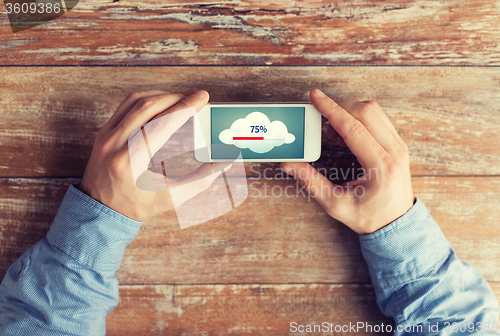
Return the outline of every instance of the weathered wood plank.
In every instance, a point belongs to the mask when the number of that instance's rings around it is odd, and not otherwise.
[[[260,0],[214,2],[210,1],[194,2],[157,1],[101,2],[81,0],[73,10],[51,22],[13,35],[6,16],[0,23],[0,34],[3,40],[0,57],[0,64],[19,65],[77,64],[82,65],[151,65],[222,64],[259,65],[282,64],[411,65],[500,65],[500,59],[497,38],[500,33],[499,2],[494,0],[461,1],[409,0],[403,2],[385,1],[299,1],[281,0],[269,2]]]
[[[9,266],[20,256],[33,245],[45,236],[58,210],[59,206],[70,183],[74,183],[79,180],[74,179],[0,179],[0,278],[3,278]]]
[[[330,285],[311,284],[281,285],[257,284],[253,285],[173,285],[120,286],[120,304],[107,316],[107,335],[114,335],[218,335],[319,335],[392,335],[392,333],[371,332],[362,328],[356,332],[329,333],[325,332],[301,333],[293,332],[290,323],[295,322],[301,325],[320,325],[325,322],[334,324],[333,328],[360,322],[371,325],[381,327],[384,323],[384,331],[388,330],[387,324],[395,328],[393,319],[383,316],[376,304],[374,292],[370,285],[356,285],[352,284]],[[497,297],[500,298],[500,282],[489,283]]]
[[[126,95],[134,90],[160,89],[189,94],[203,87],[211,93],[211,101],[234,101],[261,102],[280,101],[301,102],[308,101],[308,92],[318,86],[334,98],[362,100],[373,99],[381,104],[410,148],[412,173],[416,175],[481,175],[500,174],[500,148],[498,144],[500,124],[500,68],[414,67],[155,67],[118,68],[114,67],[79,68],[57,67],[23,68],[0,68],[0,122],[2,126],[0,130],[0,176],[81,176],[91,151],[95,135]],[[353,157],[345,150],[324,139],[322,157],[316,165],[328,167],[350,166]],[[196,167],[197,163],[191,155],[183,160],[182,171]],[[276,169],[277,165],[260,165],[259,172],[269,167]],[[247,164],[247,174],[252,174]]]
[[[304,285],[300,284],[282,285],[255,284],[251,285],[186,285],[174,286],[168,285],[120,286],[120,304],[107,316],[107,335],[244,335],[305,335],[306,333],[292,333],[290,323],[295,322],[299,325],[320,325],[325,322],[340,326],[364,322],[374,326],[389,325],[394,328],[393,320],[384,316],[376,305],[374,292],[371,285]],[[392,333],[363,332],[360,328],[359,333],[347,332],[341,335],[391,335]],[[341,333],[323,333],[315,332],[306,335],[335,334]]]
[[[370,282],[366,266],[359,249],[358,236],[346,227],[327,216],[315,202],[297,192],[293,180],[250,179],[248,199],[235,210],[204,224],[181,230],[175,212],[165,213],[144,223],[137,237],[128,247],[117,276],[122,284],[270,283],[293,283]],[[500,179],[496,177],[414,177],[413,182],[416,195],[422,199],[460,257],[471,264],[489,281],[500,281],[500,266],[497,261],[500,257]],[[16,258],[45,235],[69,183],[78,180],[64,179],[0,179],[0,278]],[[287,192],[292,198],[278,192],[288,186],[292,186]]]

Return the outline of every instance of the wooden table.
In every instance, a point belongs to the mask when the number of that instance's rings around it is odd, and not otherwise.
[[[157,89],[186,94],[205,88],[213,101],[308,101],[308,92],[316,87],[335,98],[377,101],[387,113],[410,150],[414,189],[441,227],[459,256],[480,271],[500,298],[500,148],[499,143],[500,109],[500,0],[453,1],[283,1],[212,1],[195,3],[191,1],[84,1],[65,15],[46,24],[13,34],[2,6],[0,20],[0,279],[14,260],[46,234],[69,183],[80,182],[96,134],[129,91]],[[366,264],[361,256],[357,235],[328,216],[307,197],[264,197],[259,187],[294,184],[292,179],[281,180],[258,178],[265,168],[278,173],[278,165],[268,164],[246,171],[256,184],[248,198],[239,208],[205,224],[182,230],[173,211],[145,222],[134,242],[129,245],[117,276],[120,282],[120,303],[107,317],[108,335],[290,335],[290,321],[300,324],[366,322],[371,324],[392,323],[377,307]],[[332,166],[355,162],[351,154],[324,139],[321,165]]]

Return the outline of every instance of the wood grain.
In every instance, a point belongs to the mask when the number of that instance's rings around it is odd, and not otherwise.
[[[189,94],[201,88],[210,92],[212,102],[308,102],[308,92],[317,86],[335,99],[376,100],[381,105],[410,149],[414,190],[440,226],[460,258],[472,265],[486,278],[500,299],[500,156],[499,137],[500,115],[500,50],[498,46],[500,0],[455,1],[325,1],[253,0],[231,1],[82,1],[73,10],[52,22],[13,34],[0,1],[0,254],[0,280],[14,260],[46,234],[69,184],[80,182],[97,133],[129,91],[156,89]],[[341,325],[362,321],[375,325],[394,323],[378,310],[366,265],[361,254],[357,234],[331,218],[290,179],[275,179],[282,174],[276,164],[245,164],[250,196],[236,209],[207,223],[181,230],[174,210],[145,222],[135,240],[128,247],[117,276],[120,283],[120,305],[107,316],[107,335],[292,335],[289,322],[312,326],[325,321]],[[323,138],[321,159],[313,166],[342,174],[360,166],[349,151]],[[199,166],[188,150],[167,164],[169,175],[180,175]],[[278,193],[291,186],[292,197]],[[338,176],[337,184],[350,178]],[[391,335],[373,332],[364,335]]]
[[[117,274],[121,284],[155,284],[304,283],[370,283],[368,271],[359,249],[358,236],[348,228],[327,216],[318,204],[299,193],[292,180],[262,179],[249,179],[249,196],[243,204],[227,214],[203,224],[181,230],[175,212],[167,212],[144,223],[137,237],[127,248],[122,265]],[[500,266],[497,261],[500,257],[500,179],[496,177],[414,177],[413,182],[416,195],[421,198],[460,257],[471,264],[489,281],[500,281]],[[0,179],[0,211],[3,215],[0,220],[0,278],[15,259],[45,235],[69,184],[79,180],[71,179],[40,178],[32,179]],[[292,187],[287,191],[291,198],[278,193],[288,186]]]
[[[282,285],[255,284],[251,285],[193,285],[120,286],[120,303],[107,317],[107,335],[266,335],[281,335],[306,334],[290,332],[290,323],[295,322],[299,325],[320,325],[324,322],[343,325],[355,324],[362,321],[374,325],[388,324],[394,326],[393,320],[384,316],[376,305],[374,292],[371,285],[320,285],[316,284]],[[391,333],[360,332],[361,333],[348,332],[341,335],[391,335]],[[331,335],[340,333],[323,333],[315,332],[306,335]]]
[[[341,326],[363,322],[372,326],[388,325],[395,327],[393,319],[383,316],[375,302],[375,296],[371,285],[342,284],[338,285],[304,284],[298,285],[255,285],[192,285],[120,286],[120,303],[107,317],[107,335],[183,335],[187,336],[202,335],[325,335],[392,335],[392,333],[377,333],[362,329],[357,332],[328,333],[324,332],[306,333],[294,333],[290,328],[290,322],[296,322],[301,325],[319,325],[326,322]],[[500,299],[500,283],[490,283],[494,293]]]
[[[280,0],[269,2],[258,0],[214,2],[174,1],[99,1],[81,0],[73,10],[58,19],[31,29],[13,34],[5,13],[0,23],[1,46],[0,65],[185,65],[189,64],[234,65],[408,65],[500,65],[500,53],[498,46],[500,3],[494,0],[459,1],[417,0],[395,1],[298,1]]]
[[[0,68],[0,122],[2,126],[0,130],[0,176],[81,176],[91,151],[95,135],[128,93],[137,90],[159,89],[189,94],[201,88],[210,91],[212,102],[228,101],[267,102],[278,101],[307,102],[310,90],[318,86],[335,99],[376,100],[381,105],[410,149],[412,174],[417,175],[500,175],[500,148],[498,144],[500,124],[500,68],[414,67],[138,67],[127,68],[107,67],[31,67]],[[324,138],[322,156],[317,167],[350,167],[355,161],[351,153]],[[186,155],[178,162],[181,168],[171,172],[175,175],[198,166],[192,156]],[[277,171],[277,165],[263,165],[256,169],[261,175],[266,167]],[[247,165],[247,174],[256,174]]]

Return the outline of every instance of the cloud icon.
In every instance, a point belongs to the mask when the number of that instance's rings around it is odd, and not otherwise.
[[[219,135],[220,141],[225,144],[234,145],[241,149],[247,148],[252,151],[259,154],[265,153],[270,151],[275,147],[285,144],[289,144],[295,142],[295,136],[288,132],[286,125],[281,121],[278,120],[271,122],[267,116],[261,112],[256,111],[250,113],[244,118],[234,121],[230,128],[222,131]]]

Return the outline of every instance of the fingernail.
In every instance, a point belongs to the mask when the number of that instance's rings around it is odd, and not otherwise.
[[[319,98],[324,98],[326,95],[320,90],[319,89],[315,89],[314,95]]]
[[[199,91],[194,94],[197,98],[202,99],[203,99],[207,96],[207,92],[203,90],[201,90]]]

